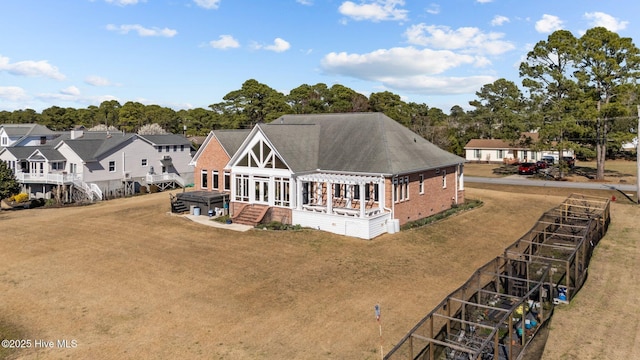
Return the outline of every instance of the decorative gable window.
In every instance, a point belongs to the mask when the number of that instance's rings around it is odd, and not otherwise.
[[[259,168],[287,169],[287,167],[281,159],[275,153],[264,140],[260,139],[253,147],[237,164],[240,166]]]
[[[115,161],[109,161],[108,166],[109,172],[115,172],[116,170],[116,168]]]

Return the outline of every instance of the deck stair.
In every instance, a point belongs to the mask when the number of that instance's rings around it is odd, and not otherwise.
[[[269,208],[268,206],[264,205],[248,205],[242,209],[240,213],[233,217],[233,222],[246,225],[255,226],[261,222]]]
[[[177,200],[171,204],[173,213],[182,213],[189,212],[189,208],[187,206],[184,202],[180,200]]]
[[[190,211],[190,210],[186,203],[174,195],[170,193],[171,208],[171,212],[174,213],[185,213]]]

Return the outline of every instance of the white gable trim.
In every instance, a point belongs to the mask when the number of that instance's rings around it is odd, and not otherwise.
[[[256,125],[250,134],[236,153],[230,160],[228,164],[225,168],[231,168],[232,172],[243,173],[254,173],[258,172],[263,174],[276,175],[289,175],[293,173],[285,158],[280,155],[275,147],[260,128]],[[264,166],[268,161],[270,156],[272,162],[279,158],[286,167],[286,169],[278,168],[269,168]],[[263,147],[259,148],[260,154],[255,154],[252,149],[261,142],[267,146],[270,150],[270,154],[264,154]],[[253,166],[247,167],[240,164],[247,156],[251,158],[252,164],[256,164],[259,166]]]
[[[192,159],[189,163],[189,165],[193,166],[197,166],[197,161],[201,155],[205,150],[212,138],[215,136],[213,131],[210,131],[206,138],[196,152]]]

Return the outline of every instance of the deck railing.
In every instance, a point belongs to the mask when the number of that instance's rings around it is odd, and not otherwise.
[[[73,183],[76,181],[81,181],[81,177],[77,174],[53,173],[31,173],[17,172],[15,175],[17,180],[22,183],[32,183],[61,184],[68,184]]]
[[[159,183],[168,182],[172,181],[183,187],[185,186],[185,182],[183,178],[176,174],[170,173],[165,173],[161,174],[147,174],[146,179],[147,183],[152,184]]]

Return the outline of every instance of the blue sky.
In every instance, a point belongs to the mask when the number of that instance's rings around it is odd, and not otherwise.
[[[400,95],[404,101],[422,103],[442,109],[446,114],[454,104],[469,110],[469,103],[482,86],[503,77],[520,85],[517,67],[536,42],[544,40],[555,30],[566,29],[578,37],[593,26],[603,26],[637,43],[640,32],[637,19],[640,8],[636,0],[576,0],[447,0],[433,1],[385,0],[2,0],[0,28],[0,110],[34,109],[39,112],[51,106],[82,108],[114,99],[122,104],[131,101],[170,107],[177,110],[208,106],[221,101],[227,93],[241,88],[243,81],[254,79],[285,94],[303,84],[341,84],[367,96],[375,92],[388,91]]]

